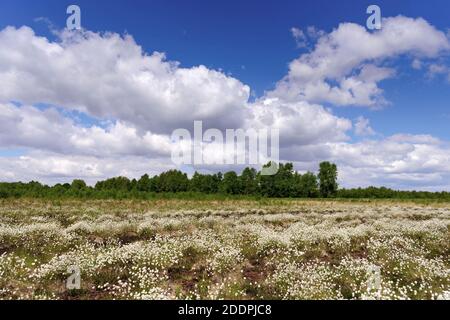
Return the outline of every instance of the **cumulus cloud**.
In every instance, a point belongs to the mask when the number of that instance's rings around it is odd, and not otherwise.
[[[303,48],[307,46],[308,45],[308,41],[306,36],[304,32],[300,29],[296,27],[292,27],[294,28],[291,28],[291,33],[296,42],[297,47],[299,48]]]
[[[57,153],[35,151],[24,156],[8,158],[4,158],[0,157],[0,173],[2,180],[11,182],[36,180],[50,184],[70,182],[74,179],[84,179],[88,184],[93,185],[98,181],[117,176],[125,176],[131,178],[138,178],[146,173],[152,175],[175,168],[177,167],[163,158],[154,158],[150,159],[146,157],[134,156],[125,156],[118,158],[102,158],[89,156],[75,155],[65,155]]]
[[[332,158],[341,164],[342,179],[346,179],[346,183],[350,186],[384,185],[395,188],[409,188],[413,185],[431,190],[448,190],[450,178],[450,145],[428,136],[399,135],[390,137],[380,141],[365,141],[360,143],[332,146]]]
[[[386,18],[380,31],[368,32],[364,27],[351,23],[343,23],[329,34],[310,26],[304,31],[294,28],[290,31],[297,40],[316,42],[315,49],[290,62],[288,74],[278,82],[275,89],[250,103],[250,88],[239,80],[219,71],[200,66],[185,68],[178,62],[169,61],[163,53],[146,53],[129,35],[123,36],[112,33],[74,32],[57,32],[58,40],[54,41],[38,36],[28,27],[17,28],[9,27],[0,32],[0,46],[9,49],[0,51],[0,144],[2,148],[22,148],[27,150],[23,156],[0,157],[0,180],[12,181],[37,179],[48,183],[63,182],[79,177],[92,184],[101,179],[119,175],[138,177],[144,173],[154,174],[176,167],[169,158],[173,147],[170,135],[175,128],[192,129],[194,120],[202,120],[204,128],[233,129],[280,129],[281,160],[294,162],[298,170],[316,170],[318,161],[329,160],[337,163],[344,186],[383,185],[408,188],[417,186],[428,189],[450,189],[450,149],[449,144],[431,136],[398,134],[380,140],[367,118],[359,117],[355,122],[337,115],[320,103],[330,103],[336,106],[367,106],[373,108],[388,104],[378,83],[396,75],[396,69],[385,61],[405,54],[412,57],[412,68],[428,71],[432,69],[430,61],[450,49],[449,41],[445,34],[422,19],[400,17]],[[72,109],[108,124],[84,126],[66,112]],[[223,147],[211,142],[206,146],[207,158],[213,160],[221,155]],[[352,142],[350,134],[353,130],[356,135],[365,137],[364,142]],[[211,170],[238,170],[242,168],[214,165]],[[37,108],[38,102],[58,107]]]
[[[24,106],[18,107],[11,104],[0,104],[0,145],[11,148],[18,147],[68,154],[77,154],[104,157],[130,155],[153,156],[168,155],[171,151],[171,144],[169,136],[154,134],[148,131],[140,135],[137,129],[129,126],[119,121],[104,128],[94,126],[87,128],[76,125],[73,120],[63,116],[57,109],[53,108],[42,110],[32,106]]]
[[[428,70],[427,74],[429,78],[433,78],[437,76],[437,75],[448,74],[450,75],[450,68],[443,64],[433,63],[428,66]]]
[[[111,117],[134,124],[145,130],[151,130],[157,133],[167,133],[176,128],[189,126],[194,120],[201,119],[214,127],[235,127],[240,125],[243,111],[251,90],[238,80],[222,73],[202,66],[183,68],[176,62],[167,61],[165,54],[156,52],[148,56],[135,42],[131,36],[120,36],[112,33],[100,34],[87,31],[76,33],[66,31],[60,34],[60,41],[54,42],[38,36],[28,27],[17,28],[9,27],[0,32],[0,47],[9,49],[0,51],[0,102],[19,101],[25,104],[48,103],[82,111],[96,117]]]
[[[369,32],[362,26],[352,23],[343,23],[329,34],[322,35],[317,41],[315,48],[312,52],[304,54],[290,63],[288,75],[281,80],[269,95],[280,97],[288,101],[328,102],[336,105],[347,106],[345,105],[376,107],[386,103],[378,86],[378,82],[392,76],[392,70],[378,69],[375,63],[379,64],[388,59],[407,54],[417,57],[437,57],[441,52],[450,50],[450,44],[446,35],[421,18],[416,19],[400,16],[384,19],[382,29],[375,32]],[[365,75],[365,68],[366,64],[370,65],[371,73],[378,73],[375,77]]]
[[[310,170],[317,171],[317,159],[332,161],[338,164],[340,182],[343,187],[385,186],[395,188],[408,189],[415,188],[431,190],[449,190],[450,172],[450,144],[426,135],[395,135],[381,140],[366,140],[358,143],[336,142],[286,148],[282,154],[283,158],[294,162],[297,168],[303,171]]]
[[[340,118],[332,114],[332,112],[319,105],[312,104],[302,101],[294,103],[287,103],[277,99],[264,99],[255,103],[252,107],[252,118],[249,118],[245,124],[249,128],[271,128],[280,130],[280,134],[282,146],[295,144],[300,145],[314,144],[326,141],[334,142],[337,141],[344,141],[349,139],[347,133],[352,127],[352,122],[344,118]]]
[[[418,70],[422,69],[423,65],[423,62],[420,60],[416,58],[417,59],[414,59],[411,65],[413,68],[414,69]]]
[[[317,39],[325,35],[325,31],[318,29],[314,26],[308,26],[307,29],[307,35],[312,39]]]
[[[370,125],[370,120],[364,117],[361,116],[356,119],[355,128],[355,134],[358,136],[372,136],[376,134],[376,133],[372,128]]]
[[[317,29],[315,26],[308,26],[305,30],[305,31],[301,29],[296,27],[292,27],[290,31],[296,43],[298,49],[299,48],[306,48],[308,47],[319,38],[325,35],[325,31]]]

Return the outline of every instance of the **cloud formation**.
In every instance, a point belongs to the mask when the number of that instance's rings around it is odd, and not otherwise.
[[[361,116],[356,119],[355,128],[355,134],[358,136],[366,137],[367,136],[372,136],[376,134],[375,132],[370,125],[370,120],[364,117]]]
[[[58,40],[52,41],[36,35],[30,27],[8,27],[0,32],[0,47],[9,49],[0,51],[0,144],[3,149],[24,149],[24,156],[0,157],[0,179],[10,181],[37,179],[51,184],[81,177],[91,183],[111,176],[124,175],[136,178],[145,173],[155,174],[175,167],[170,158],[172,147],[170,135],[177,128],[193,129],[193,120],[202,120],[204,128],[233,129],[280,129],[281,160],[294,162],[298,170],[316,170],[318,161],[327,160],[335,161],[340,166],[340,178],[345,186],[385,185],[393,187],[450,190],[450,145],[432,136],[402,134],[381,138],[371,126],[368,117],[358,117],[355,122],[334,113],[327,105],[378,108],[388,104],[379,83],[396,75],[397,70],[385,62],[403,55],[410,56],[413,69],[439,73],[439,55],[450,50],[448,37],[424,20],[399,16],[385,19],[381,31],[369,32],[364,27],[351,23],[344,23],[328,34],[311,26],[306,30],[292,29],[293,36],[300,41],[316,41],[315,47],[290,63],[288,74],[276,84],[277,88],[250,102],[250,87],[239,80],[224,73],[201,66],[183,68],[179,62],[168,61],[164,53],[146,53],[129,35],[123,36],[113,33],[102,34],[85,31],[72,33],[65,31],[58,33]],[[106,125],[86,125],[75,120],[69,113],[75,109],[86,116],[104,121]],[[213,143],[207,147],[210,159],[219,156],[220,146]],[[365,140],[357,143],[351,139],[352,132]],[[213,166],[211,170],[229,170],[234,168]],[[39,107],[41,103],[51,106]]]
[[[241,115],[249,97],[250,89],[239,81],[220,72],[201,66],[190,68],[181,68],[178,62],[167,61],[163,53],[145,54],[129,34],[123,37],[114,33],[101,34],[85,31],[75,33],[66,31],[61,33],[59,42],[50,42],[45,38],[37,36],[29,27],[16,28],[8,27],[0,32],[0,47],[9,49],[0,52],[0,102],[19,101],[25,104],[47,103],[85,112],[92,116],[102,118],[112,118],[132,123],[140,128],[158,133],[169,133],[175,128],[189,126],[194,120],[201,119],[213,127],[235,127],[240,125]]]
[[[153,156],[170,155],[172,146],[169,136],[154,134],[148,131],[140,134],[136,128],[125,124],[119,121],[104,128],[96,126],[88,127],[79,126],[71,119],[63,116],[57,109],[53,108],[42,110],[32,106],[22,106],[18,107],[12,104],[0,104],[0,142],[2,146],[7,147],[27,148],[65,154],[75,154],[102,157],[133,155],[152,157]]]
[[[421,18],[416,19],[400,16],[383,19],[382,30],[371,32],[362,26],[352,23],[343,23],[329,34],[323,34],[318,38],[314,51],[302,55],[289,64],[289,72],[268,95],[282,98],[287,101],[294,101],[325,102],[340,106],[353,106],[376,107],[383,106],[386,102],[383,96],[383,92],[378,86],[378,82],[394,75],[395,71],[377,66],[387,59],[407,54],[414,57],[427,58],[432,58],[437,56],[442,52],[450,50],[450,43],[445,33],[438,30]]]

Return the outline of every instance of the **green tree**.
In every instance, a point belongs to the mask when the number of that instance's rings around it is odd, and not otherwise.
[[[196,171],[192,177],[189,182],[189,191],[196,192],[202,192],[203,179],[203,175],[199,173]]]
[[[194,192],[198,192],[210,194],[218,192],[219,186],[221,179],[218,174],[210,175],[201,174],[197,172],[195,172],[189,183],[189,190]]]
[[[275,175],[275,197],[288,197],[292,196],[293,180],[294,175],[293,164],[291,163],[284,164],[280,164],[277,172]]]
[[[79,179],[74,179],[71,185],[71,188],[74,190],[82,190],[86,188],[87,186],[85,182],[85,181]]]
[[[302,175],[297,173],[294,174],[293,191],[293,197],[299,197],[308,198],[317,197],[319,192],[317,177],[316,175],[310,172],[308,172]]]
[[[292,163],[288,163],[284,164],[278,164],[278,171],[273,175],[262,175],[260,171],[258,174],[258,180],[260,192],[261,195],[267,197],[289,197],[293,196],[294,172]],[[263,168],[267,168],[272,166],[271,161],[269,163],[263,166]]]
[[[274,197],[275,191],[275,176],[273,175],[262,175],[260,170],[260,172],[258,172],[257,179],[261,196],[266,197]],[[263,168],[267,168],[271,167],[272,163],[270,162],[265,165],[263,165]]]
[[[241,191],[239,180],[237,174],[233,171],[231,171],[224,174],[223,179],[220,185],[220,192],[227,194],[232,194],[237,195],[235,194],[240,194],[240,189]]]
[[[99,181],[101,182],[96,183],[95,188],[97,190],[102,190],[125,191],[130,191],[132,186],[131,182],[128,178],[124,177],[114,177],[116,178],[111,178],[104,181]]]
[[[155,182],[157,182],[158,191],[163,192],[184,192],[188,190],[189,180],[186,174],[180,171],[176,170],[171,170],[161,174]]]
[[[258,189],[257,175],[257,171],[253,168],[248,168],[248,167],[243,170],[243,171],[240,177],[239,177],[242,194],[249,195],[251,195],[257,193]]]
[[[137,186],[138,182],[135,178],[131,180],[130,185],[130,190],[134,191],[134,193],[137,189]]]
[[[321,196],[326,198],[336,195],[338,190],[338,185],[337,181],[338,173],[336,164],[327,162],[320,163],[319,175],[318,175],[320,183],[320,192]]]
[[[150,188],[151,182],[150,178],[148,174],[144,174],[138,181],[137,183],[137,187],[138,191],[150,191]]]

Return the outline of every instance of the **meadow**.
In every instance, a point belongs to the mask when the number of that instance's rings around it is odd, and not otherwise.
[[[250,200],[203,200],[162,199],[149,201],[139,200],[64,200],[4,199],[0,201],[0,299],[281,299],[450,299],[450,203],[425,203],[405,201],[353,201],[272,199]],[[67,280],[73,265],[80,269],[80,289],[67,289]]]

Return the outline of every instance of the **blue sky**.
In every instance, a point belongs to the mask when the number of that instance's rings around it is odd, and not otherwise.
[[[235,1],[216,1],[206,0],[184,1],[117,1],[2,0],[0,4],[0,31],[11,25],[18,37],[20,26],[28,26],[34,31],[33,37],[41,36],[56,44],[61,40],[50,29],[63,30],[68,16],[65,12],[68,5],[77,3],[82,9],[82,27],[106,39],[105,32],[131,36],[148,56],[156,51],[166,53],[166,61],[179,61],[179,67],[193,72],[197,66],[203,65],[209,70],[216,70],[225,76],[240,82],[234,89],[246,90],[244,86],[250,87],[249,105],[272,95],[286,97],[279,90],[280,80],[293,72],[289,64],[314,52],[314,39],[306,47],[299,47],[291,31],[292,27],[305,31],[312,25],[326,35],[348,23],[364,26],[367,18],[366,9],[372,3],[381,7],[383,17],[396,17],[400,15],[413,19],[423,18],[434,31],[446,34],[450,28],[450,2],[444,0],[418,1],[360,1],[354,0],[332,1],[263,1],[257,0]],[[450,141],[450,54],[445,50],[437,56],[416,56],[414,44],[408,44],[411,48],[399,54],[386,54],[375,60],[363,60],[347,77],[358,74],[360,66],[369,64],[394,70],[396,74],[376,82],[376,87],[384,91],[380,96],[389,102],[381,108],[372,108],[356,103],[339,106],[332,101],[305,101],[319,104],[326,109],[314,119],[332,119],[325,125],[335,125],[314,142],[308,141],[308,149],[319,144],[348,143],[352,148],[368,139],[376,145],[373,152],[387,152],[391,137],[402,134],[415,136],[427,135],[446,144]],[[163,128],[156,128],[146,116],[139,114],[140,107],[133,111],[135,118],[111,105],[110,115],[104,108],[88,105],[91,101],[88,96],[64,106],[65,98],[32,100],[47,90],[57,90],[51,86],[65,79],[43,79],[32,82],[30,95],[10,93],[6,102],[15,102],[17,110],[6,109],[18,116],[37,117],[30,120],[33,125],[42,124],[45,119],[50,124],[65,123],[79,134],[87,134],[81,128],[101,128],[105,134],[124,123],[139,131],[138,135],[148,129],[157,134],[167,134]],[[361,183],[381,184],[388,182],[389,186],[411,187],[415,184],[421,185],[421,174],[428,173],[438,180],[441,185],[446,185],[445,177],[424,167],[437,162],[444,168],[447,164],[446,146],[420,165],[415,163],[417,171],[406,177],[407,172],[397,172],[400,160],[394,157],[390,164],[393,168],[381,167],[376,173],[369,170],[374,180]],[[66,150],[63,142],[50,147],[48,142],[39,140],[31,134],[15,139],[8,137],[1,139],[0,156],[10,159],[49,152],[67,157],[92,156],[89,150]],[[367,120],[368,129],[376,133],[367,136],[358,134],[355,130],[357,119]],[[346,176],[363,169],[356,167],[357,160],[344,159],[347,166]],[[39,79],[27,66],[10,66],[14,73],[31,72],[30,76]],[[339,158],[328,144],[328,149],[315,150],[315,154]],[[302,170],[313,169],[303,157],[287,160],[297,161]],[[17,52],[29,54],[30,62],[41,65],[26,48],[17,46]],[[401,161],[413,161],[420,156],[407,153]],[[98,99],[97,103],[114,102],[117,96]],[[7,175],[14,176],[15,166],[2,169]],[[418,58],[422,68],[412,68],[412,61]],[[440,66],[445,71],[430,73],[432,66]],[[235,91],[229,91],[238,104],[242,102]],[[417,41],[425,41],[427,37],[417,31]],[[391,175],[393,169],[396,173],[395,178],[382,176],[387,172]],[[405,149],[418,147],[417,142],[411,142]],[[50,96],[65,96],[62,89]],[[49,82],[39,89],[39,81]],[[211,123],[221,123],[227,121],[214,119]],[[221,117],[223,110],[219,107],[217,118]],[[299,85],[294,78],[290,80],[294,86]],[[166,131],[178,122],[173,120]],[[128,172],[126,168],[121,168],[118,173]],[[168,120],[162,116],[161,126]],[[61,174],[66,180],[73,176]],[[113,170],[104,175],[116,175]],[[183,117],[175,112],[172,117]],[[0,56],[0,82],[2,60]],[[348,126],[347,121],[353,125],[353,129]],[[25,105],[34,105],[35,110]],[[294,150],[294,145],[285,147]],[[429,182],[425,187],[433,188]],[[92,90],[104,90],[100,87]]]

